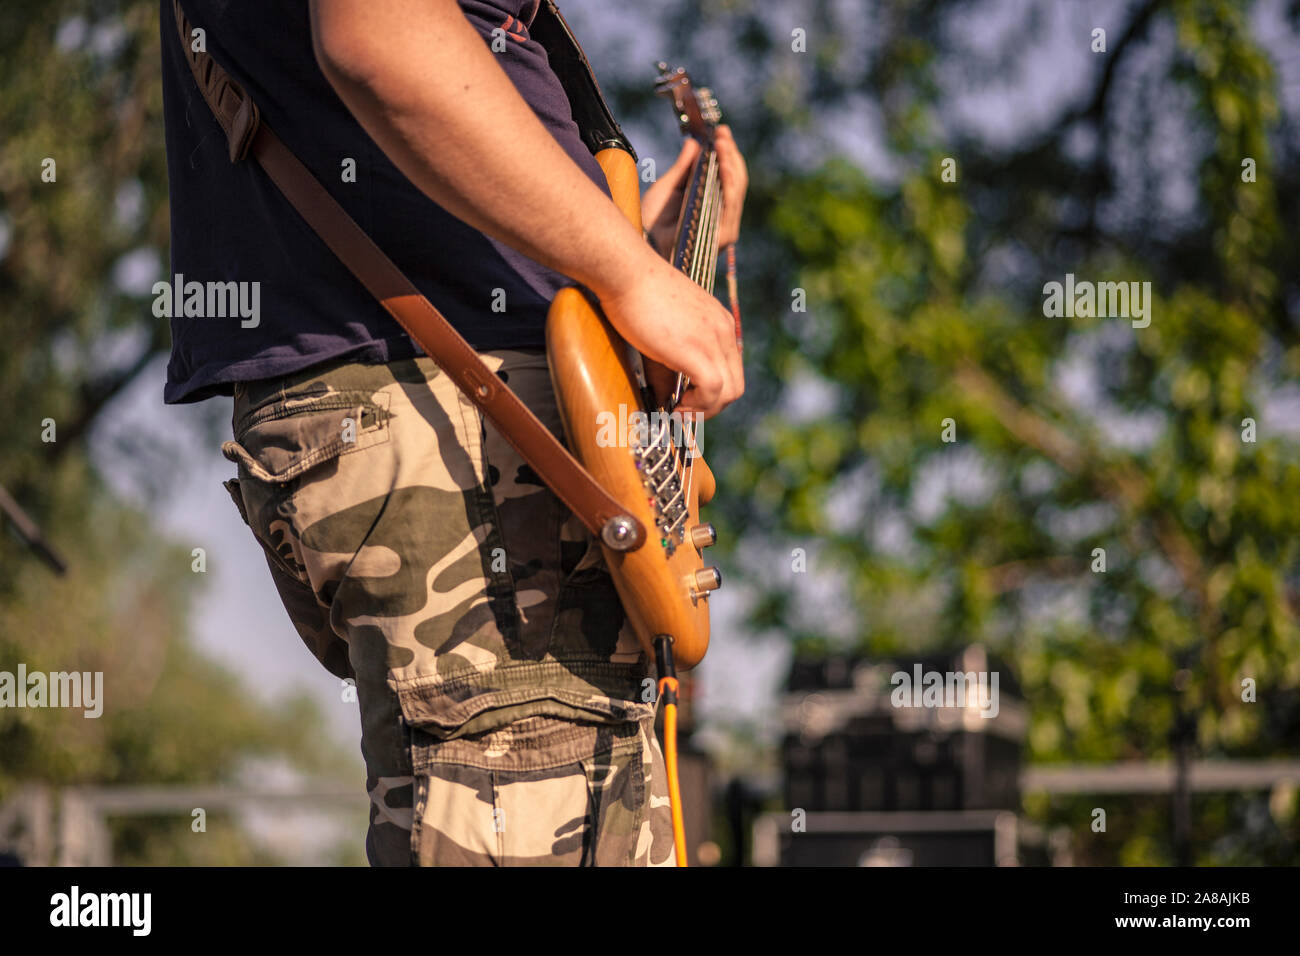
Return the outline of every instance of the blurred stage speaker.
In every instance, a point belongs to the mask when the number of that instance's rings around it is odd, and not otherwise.
[[[1041,831],[1009,811],[978,810],[949,812],[853,813],[809,812],[797,823],[789,812],[766,813],[755,822],[753,833],[753,862],[759,866],[989,866],[1049,865],[1050,861]]]
[[[976,645],[948,654],[885,661],[840,657],[793,663],[782,708],[784,731],[782,750],[784,812],[760,816],[753,828],[753,861],[759,865],[828,866],[985,866],[1047,863],[1040,833],[1018,817],[1021,749],[1027,726],[1027,712],[1011,672]]]
[[[970,647],[957,654],[886,662],[834,658],[794,663],[783,704],[782,759],[786,807],[808,811],[946,811],[1018,808],[1020,756],[1027,721],[1026,710],[1008,670],[989,661],[980,647]],[[902,672],[910,683],[934,673],[948,678],[950,706],[895,706],[900,697],[911,701],[911,691],[891,679]],[[985,698],[975,691],[983,678]],[[997,674],[996,694],[990,675]]]

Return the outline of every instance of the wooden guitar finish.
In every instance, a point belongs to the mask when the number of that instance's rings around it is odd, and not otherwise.
[[[582,290],[567,287],[556,296],[547,315],[547,344],[551,375],[571,451],[601,485],[647,529],[646,541],[636,550],[619,551],[603,543],[605,557],[625,609],[643,646],[653,658],[653,638],[670,634],[678,667],[693,668],[704,656],[709,642],[708,594],[722,582],[719,571],[706,565],[702,551],[714,541],[713,527],[700,523],[699,507],[713,498],[716,480],[698,454],[687,462],[682,449],[672,448],[674,472],[682,462],[691,464],[689,472],[681,468],[680,496],[687,512],[682,520],[678,504],[665,516],[661,505],[677,496],[671,483],[657,500],[647,483],[646,470],[665,454],[654,448],[640,454],[622,436],[637,431],[625,425],[636,412],[648,413],[628,345]],[[637,228],[641,228],[640,197],[636,162],[626,151],[610,148],[596,154],[617,206]],[[610,420],[617,422],[618,442],[608,443]],[[665,475],[670,467],[665,464],[658,471]]]

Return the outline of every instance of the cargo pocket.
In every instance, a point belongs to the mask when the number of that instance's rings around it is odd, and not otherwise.
[[[249,413],[236,423],[235,440],[222,443],[222,455],[239,465],[239,476],[222,483],[265,554],[274,584],[293,625],[305,645],[329,672],[340,678],[355,678],[346,643],[332,628],[327,607],[304,566],[292,499],[302,482],[328,478],[327,466],[344,456],[388,441],[388,414],[386,406],[366,395],[332,392],[320,397],[287,398]]]
[[[260,541],[288,573],[306,582],[297,539],[302,529],[296,526],[293,498],[305,481],[327,481],[342,457],[389,441],[388,395],[365,392],[330,391],[292,395],[246,413],[235,423],[234,440],[223,443],[221,453],[240,467],[236,484],[241,513]]]
[[[234,440],[223,443],[221,451],[227,459],[238,464],[248,476],[267,483],[285,484],[300,477],[313,468],[388,440],[388,396],[382,394],[366,395],[331,392],[319,397],[290,398],[268,407],[252,411],[236,424]]]

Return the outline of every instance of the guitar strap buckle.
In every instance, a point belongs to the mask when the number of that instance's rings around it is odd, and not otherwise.
[[[229,157],[232,164],[245,159],[261,124],[260,111],[243,87],[205,51],[195,50],[191,27],[179,0],[173,0],[173,8],[178,35],[183,53],[203,97],[227,137]]]

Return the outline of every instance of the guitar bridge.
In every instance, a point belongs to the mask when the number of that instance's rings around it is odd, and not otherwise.
[[[647,494],[647,500],[654,513],[656,526],[660,532],[660,543],[670,558],[685,538],[685,523],[689,513],[681,478],[677,470],[677,452],[668,435],[668,428],[663,428],[645,444],[641,444],[639,436],[631,436],[631,448]]]

